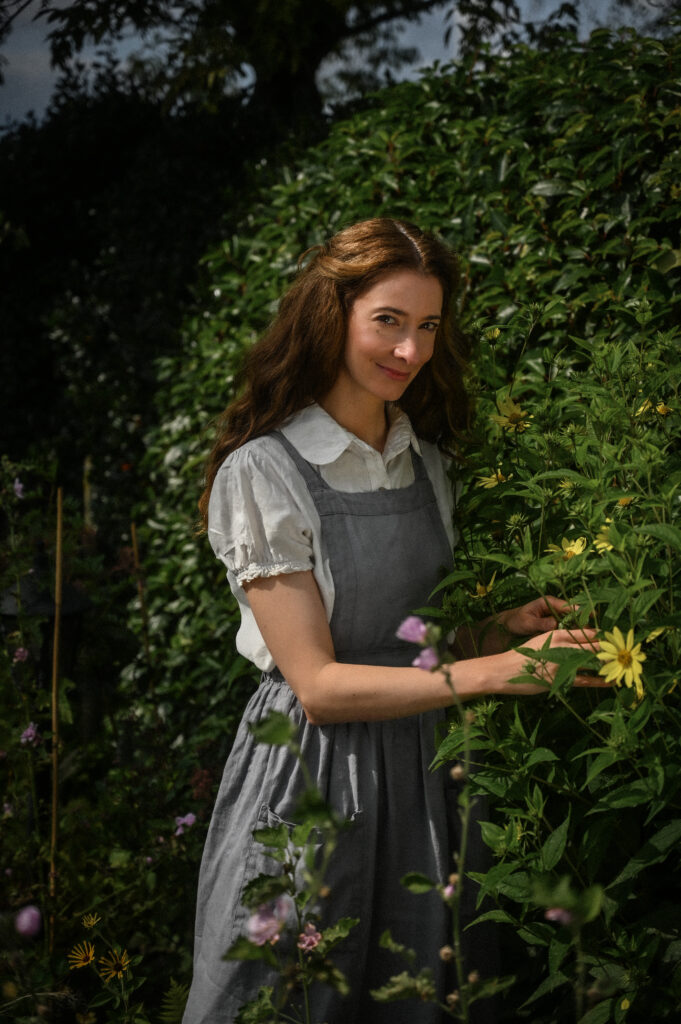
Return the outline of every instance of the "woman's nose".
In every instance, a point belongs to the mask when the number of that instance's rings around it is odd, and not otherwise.
[[[414,364],[421,361],[420,347],[417,339],[410,333],[406,333],[400,340],[395,348],[395,354],[409,364]]]

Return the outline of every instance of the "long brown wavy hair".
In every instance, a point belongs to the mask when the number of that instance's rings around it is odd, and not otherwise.
[[[356,223],[303,255],[304,267],[283,297],[275,321],[247,355],[240,375],[241,393],[217,420],[217,437],[206,464],[206,485],[198,506],[205,527],[209,497],[217,471],[227,455],[251,439],[267,434],[297,411],[322,398],[333,387],[343,362],[348,315],[354,301],[388,274],[409,269],[437,278],[443,290],[442,318],[436,334],[434,352],[396,404],[407,413],[418,436],[448,451],[468,417],[468,400],[463,381],[470,347],[456,320],[455,299],[459,286],[459,268],[454,254],[441,240],[409,223],[388,218],[376,218]]]

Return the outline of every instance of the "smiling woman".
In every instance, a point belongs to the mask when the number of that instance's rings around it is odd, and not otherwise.
[[[351,226],[309,254],[307,265],[281,303],[276,321],[248,358],[242,396],[226,410],[207,469],[207,487],[201,503],[213,549],[224,565],[243,617],[236,647],[262,670],[261,684],[249,703],[220,787],[201,867],[193,979],[184,1024],[230,1024],[264,984],[276,984],[277,974],[262,960],[223,960],[224,953],[246,931],[245,889],[260,869],[270,873],[276,865],[258,861],[252,830],[293,823],[298,799],[311,782],[341,818],[354,824],[332,852],[325,877],[331,896],[312,924],[315,936],[342,917],[361,918],[334,958],[351,983],[348,997],[319,984],[308,993],[312,1020],[338,1024],[436,1024],[441,1018],[438,1003],[378,1004],[370,996],[393,973],[394,963],[379,941],[386,928],[396,941],[414,947],[433,969],[438,1000],[444,1001],[448,967],[439,953],[447,942],[449,906],[436,889],[419,899],[402,888],[400,878],[417,869],[446,885],[461,830],[451,778],[430,771],[436,730],[454,700],[449,675],[460,700],[495,693],[539,693],[543,686],[508,682],[522,671],[525,659],[506,645],[510,633],[573,648],[589,641],[555,629],[565,604],[549,597],[499,614],[497,623],[486,623],[479,657],[457,661],[448,673],[414,667],[412,647],[396,634],[401,621],[423,604],[452,563],[452,492],[445,453],[467,417],[463,378],[467,345],[453,314],[459,275],[454,255],[436,238],[402,221],[376,219]],[[276,710],[288,717],[295,730],[305,768],[287,747],[257,744],[248,726]],[[476,953],[475,968],[494,973],[494,957],[484,938]],[[299,1019],[295,986],[288,992],[290,1019]],[[287,925],[269,910],[264,915],[277,934]]]

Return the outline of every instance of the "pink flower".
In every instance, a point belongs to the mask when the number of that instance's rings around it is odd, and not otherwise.
[[[428,671],[430,671],[438,665],[439,661],[439,656],[433,647],[425,647],[412,662],[412,666]]]
[[[400,625],[396,633],[398,638],[411,643],[423,643],[426,637],[427,627],[421,618],[414,616],[408,616]]]
[[[24,498],[24,486],[18,477],[14,479],[13,488],[15,494],[17,498]]]
[[[553,907],[546,910],[544,915],[547,920],[556,922],[564,926],[568,926],[573,922],[574,918],[572,913],[564,908],[557,907]]]
[[[20,662],[24,662],[28,659],[29,655],[28,650],[24,647],[19,647],[14,651],[13,660],[13,664]]]
[[[28,726],[21,735],[20,742],[23,745],[30,745],[35,746],[39,741],[38,728],[36,724],[31,721]]]
[[[260,906],[255,914],[250,916],[247,923],[247,932],[249,940],[260,947],[267,942],[272,946],[279,940],[281,931],[285,926],[292,903],[290,897],[280,896],[274,901]]]
[[[318,945],[322,938],[321,933],[317,931],[314,924],[307,922],[303,931],[299,936],[297,946],[304,952],[309,953]]]
[[[455,893],[455,886],[450,883],[444,887],[443,892],[443,896],[446,900],[450,900],[454,897]]]
[[[28,938],[37,936],[41,932],[42,922],[41,913],[38,907],[34,905],[27,905],[18,912],[15,918],[15,930],[21,935]]]
[[[175,836],[183,835],[185,826],[190,827],[194,825],[196,821],[196,817],[194,813],[190,812],[184,816],[177,816],[175,820],[177,827],[175,832]]]

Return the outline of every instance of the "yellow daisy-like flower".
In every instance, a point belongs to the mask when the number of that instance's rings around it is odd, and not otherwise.
[[[575,486],[574,481],[567,478],[562,478],[558,485],[559,489],[566,491],[574,490]]]
[[[613,545],[610,540],[609,535],[609,525],[612,521],[611,518],[606,518],[604,526],[600,530],[594,539],[594,546],[599,553],[603,553],[610,550],[613,550]]]
[[[125,950],[121,952],[117,947],[99,959],[99,964],[102,978],[106,983],[115,978],[122,979],[124,975],[128,970],[130,966],[130,958]]]
[[[502,428],[512,433],[521,433],[529,427],[532,416],[528,416],[517,403],[508,396],[497,400],[498,414],[492,414],[490,418]]]
[[[81,920],[82,925],[87,929],[93,928],[101,921],[101,917],[96,913],[84,915]]]
[[[653,408],[652,403],[650,399],[646,399],[639,407],[636,411],[635,416],[641,416],[648,412]]]
[[[627,497],[623,497],[617,500],[617,505],[620,507],[626,507],[630,505],[635,500],[633,496],[629,496]]]
[[[479,582],[476,583],[476,593],[472,595],[473,597],[482,598],[488,595],[493,588],[494,582],[496,575],[496,570],[492,576],[488,584],[484,584]]]
[[[76,969],[85,967],[94,961],[95,955],[94,947],[92,943],[86,941],[77,945],[68,953],[69,969]]]
[[[639,701],[643,696],[642,672],[641,666],[646,657],[641,651],[641,643],[635,644],[633,629],[629,629],[626,640],[618,627],[614,627],[613,632],[604,632],[605,639],[600,641],[600,650],[596,657],[604,663],[598,671],[607,682],[621,685],[622,681],[629,689],[634,685]]]
[[[499,468],[490,476],[479,477],[476,486],[481,487],[486,489],[490,489],[512,478],[513,474],[508,477],[507,478]]]
[[[655,410],[657,414],[661,416],[665,416],[672,412],[672,408],[668,406],[665,403],[661,402],[656,405]]]
[[[578,555],[582,554],[585,550],[587,546],[587,542],[585,537],[580,537],[570,542],[567,538],[562,538],[561,547],[555,544],[550,544],[546,550],[550,552],[562,554],[562,560],[567,561]]]

